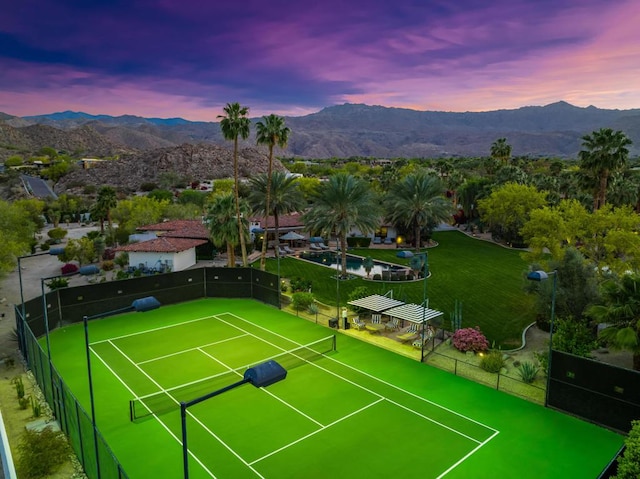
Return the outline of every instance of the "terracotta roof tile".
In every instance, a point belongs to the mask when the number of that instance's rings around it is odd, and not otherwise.
[[[137,229],[141,231],[153,231],[158,232],[158,236],[181,238],[209,239],[210,236],[207,227],[199,220],[174,220],[166,222],[138,227]]]
[[[165,253],[180,252],[199,246],[208,242],[205,240],[182,238],[162,237],[158,238],[123,246],[116,248],[116,251],[139,252],[150,252]]]

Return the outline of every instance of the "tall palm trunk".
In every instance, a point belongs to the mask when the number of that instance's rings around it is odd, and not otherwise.
[[[233,245],[231,243],[227,242],[227,266],[230,267],[235,267],[235,253]]]
[[[417,252],[419,252],[421,247],[421,229],[419,224],[416,224],[414,232],[415,238],[416,253]]]
[[[238,160],[238,140],[236,135],[234,142],[234,164],[235,196],[236,216],[238,224],[243,266],[246,267],[248,266],[246,246],[245,235],[244,236],[243,226],[244,222],[242,221],[239,202],[239,183]]]
[[[260,268],[263,272],[266,267],[266,261],[267,245],[268,241],[267,236],[267,226],[271,211],[270,210],[271,180],[272,174],[273,152],[273,145],[269,144],[269,157],[267,179],[266,190],[265,213],[265,234],[263,238],[261,257]],[[279,240],[278,233],[276,230],[276,244],[274,247],[276,256],[279,256]]]
[[[598,204],[596,209],[600,209],[605,205],[608,180],[609,173],[606,171],[601,174],[598,198]]]

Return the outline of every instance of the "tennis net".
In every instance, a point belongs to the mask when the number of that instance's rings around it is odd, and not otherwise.
[[[336,336],[332,335],[299,347],[286,351],[265,359],[195,381],[130,400],[130,420],[134,421],[148,416],[162,414],[171,410],[179,409],[181,402],[187,402],[232,384],[242,377],[246,369],[268,360],[275,360],[287,370],[312,362],[332,351],[336,351]]]

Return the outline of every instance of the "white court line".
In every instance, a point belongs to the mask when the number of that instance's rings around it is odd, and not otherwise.
[[[435,479],[441,479],[463,462],[466,460],[478,450],[495,437],[500,432],[496,431],[495,433],[464,456],[451,466]]]
[[[159,327],[137,332],[106,339],[93,342],[90,343],[91,345],[98,344],[115,340],[126,338],[148,333],[179,326],[212,318],[215,316],[208,316],[173,324]]]
[[[474,419],[457,412],[420,396],[363,371],[357,368],[326,355],[326,358],[363,375],[418,399],[433,405],[452,414],[484,427],[489,430],[495,432],[499,432],[498,430]],[[300,346],[305,346],[284,336],[236,315],[230,312],[213,315],[216,317],[225,314],[227,314],[252,325],[269,333],[282,338]]]
[[[241,338],[246,336],[246,334],[241,334],[236,336],[209,343],[199,346],[183,350],[173,353],[165,355],[142,361],[141,361],[136,364],[140,365],[156,361],[157,360],[164,359],[191,351],[200,350],[200,348],[208,347]]]
[[[134,397],[136,395],[133,391],[116,373],[103,359],[96,351],[91,348],[90,349],[93,353],[100,361],[113,375]],[[183,444],[181,439],[177,437],[163,421],[145,405],[145,408],[150,412],[152,417],[159,422],[162,427],[182,446]],[[188,450],[189,453],[204,470],[214,479],[216,479],[216,477],[200,460],[194,453]]]
[[[477,444],[482,442],[478,440],[430,417],[419,413],[396,402],[354,381],[340,375],[313,362],[306,362],[310,365],[338,378],[377,397],[382,398],[395,405],[415,414],[420,417],[471,441]],[[217,319],[244,332],[251,336],[253,336],[276,348],[286,351],[283,348],[253,334],[237,326],[235,326],[220,318]],[[399,388],[398,389],[417,398],[424,399],[419,396],[410,393]],[[353,369],[363,374],[366,374],[354,368]],[[374,376],[366,375],[371,378],[376,379]],[[380,381],[384,384],[390,385],[390,384]],[[435,404],[425,400],[428,403]],[[327,356],[328,359],[333,359]],[[494,431],[494,429],[488,428]]]
[[[258,389],[260,389],[275,399],[276,399],[296,412],[307,419],[321,427],[324,426],[316,420],[285,401],[264,388],[262,387]],[[237,373],[240,377],[244,377],[240,373],[208,353],[204,351],[200,351],[204,354],[228,369],[232,372]]]
[[[224,447],[239,460],[244,464],[261,479],[266,479],[262,475],[237,453],[212,431],[206,426],[196,417],[192,413],[187,410],[187,414],[206,431],[220,443]],[[162,391],[165,391],[159,383],[158,383],[142,369],[138,366],[119,348],[113,343],[109,341],[113,348],[114,348],[152,382]],[[180,404],[174,397],[169,394],[167,394],[176,404]]]
[[[380,398],[375,401],[359,409],[354,411],[347,415],[342,417],[331,423],[298,439],[259,458],[255,460],[250,463],[252,465],[265,459],[311,437],[312,436],[349,418],[385,400],[384,398]]]

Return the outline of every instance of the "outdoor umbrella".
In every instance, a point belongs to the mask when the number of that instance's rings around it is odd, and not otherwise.
[[[284,235],[280,236],[281,241],[282,240],[289,241],[304,240],[305,238],[306,237],[294,231],[290,231]]]

